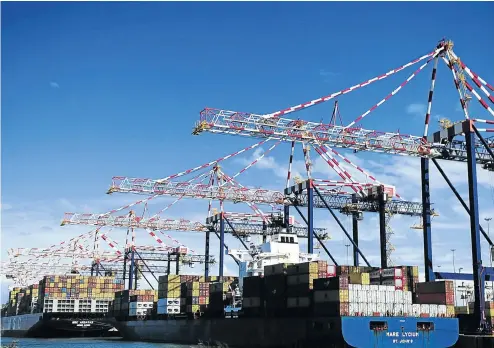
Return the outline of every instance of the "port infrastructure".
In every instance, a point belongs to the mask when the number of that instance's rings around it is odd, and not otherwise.
[[[295,207],[307,227],[308,251],[313,251],[313,238],[317,238],[313,223],[313,208],[328,209],[354,247],[354,264],[359,265],[359,256],[369,265],[358,245],[358,223],[366,212],[378,213],[380,221],[381,266],[389,266],[393,249],[389,239],[393,233],[388,222],[396,214],[421,217],[423,222],[424,244],[424,262],[426,266],[426,280],[452,276],[446,273],[434,273],[432,265],[431,218],[435,213],[431,206],[429,187],[429,160],[438,166],[438,160],[467,162],[470,197],[470,208],[464,204],[472,219],[472,254],[474,258],[474,274],[462,277],[472,277],[476,286],[476,321],[484,308],[480,269],[488,274],[493,270],[481,267],[479,236],[481,232],[492,247],[491,241],[478,223],[478,206],[476,194],[476,164],[489,171],[494,171],[494,139],[484,138],[480,133],[494,131],[488,128],[477,128],[479,124],[490,126],[494,121],[470,118],[468,106],[473,95],[492,117],[494,112],[488,102],[493,103],[492,87],[464,64],[453,51],[452,41],[441,40],[433,51],[386,73],[335,93],[268,114],[255,114],[207,108],[202,111],[193,131],[194,136],[205,132],[257,138],[261,139],[258,143],[231,154],[161,179],[114,177],[108,193],[120,192],[147,195],[144,199],[98,216],[109,216],[143,203],[145,212],[149,200],[164,196],[175,197],[175,201],[151,217],[156,219],[161,214],[183,198],[208,199],[209,203],[205,232],[214,231],[220,240],[220,276],[223,270],[224,235],[229,228],[232,234],[238,236],[237,230],[231,227],[232,218],[225,213],[224,202],[244,203],[262,220],[263,226],[269,223],[269,215],[261,211],[258,205],[269,205],[274,212],[280,212],[289,227],[290,207]],[[432,62],[433,68],[423,135],[418,136],[364,129],[354,126],[400,91]],[[408,202],[390,185],[384,184],[336,150],[336,148],[349,149],[357,153],[363,151],[416,157],[421,159],[422,185],[422,202]],[[336,98],[389,77],[420,62],[424,63],[387,96],[347,125],[336,125],[339,108]],[[286,185],[284,191],[245,187],[235,179],[257,163],[282,142],[291,143]],[[429,127],[437,67],[440,60],[446,63],[451,72],[466,121],[456,124],[442,119],[442,130],[429,136]],[[335,99],[332,121],[328,124],[285,118],[288,114]],[[226,174],[220,164],[226,160],[260,147],[270,141],[274,143],[256,159],[232,176]],[[313,178],[310,155],[311,146],[341,179],[333,180]],[[302,143],[307,178],[291,177],[295,143]],[[353,216],[353,237],[348,233],[333,211]],[[344,167],[352,167],[367,179],[360,183]],[[470,79],[487,96],[487,103],[466,79]],[[145,227],[161,246],[155,231],[164,234],[163,230]],[[212,207],[212,200],[219,201],[220,213],[215,213]],[[135,241],[133,220],[127,230]],[[193,179],[177,181],[177,179],[193,174]],[[307,208],[307,218],[302,213],[300,207]],[[174,228],[180,232],[180,222]],[[113,243],[100,235],[109,245]],[[97,231],[104,226],[97,225]]]
[[[352,149],[356,152],[363,151],[417,157],[421,160],[422,209],[425,277],[427,282],[437,279],[461,279],[474,281],[475,303],[472,328],[482,331],[486,328],[485,318],[484,285],[486,280],[494,275],[494,269],[482,265],[480,242],[481,233],[492,248],[492,242],[479,223],[479,216],[477,186],[477,164],[484,170],[494,171],[494,138],[483,138],[482,133],[494,132],[494,128],[480,128],[480,125],[494,125],[494,120],[471,119],[468,107],[473,95],[489,115],[494,117],[494,110],[489,103],[494,104],[493,87],[471,70],[466,65],[453,51],[453,42],[446,40],[441,40],[432,52],[377,77],[332,94],[268,114],[263,115],[207,108],[200,112],[200,118],[193,131],[194,136],[204,132],[257,138],[279,141],[302,143],[305,149],[309,143],[322,153],[335,152],[334,148]],[[433,213],[431,208],[429,166],[430,160],[436,166],[470,217],[472,262],[473,274],[433,272],[431,233],[431,217]],[[424,116],[424,131],[422,136],[415,136],[371,130],[355,127],[357,123],[397,93],[431,62],[433,62],[432,76],[428,98],[427,110]],[[296,119],[285,118],[288,114],[314,106],[386,78],[405,68],[426,60],[408,79],[383,99],[345,126],[312,122]],[[442,129],[430,135],[428,134],[438,61],[444,61],[451,72],[465,119],[464,121],[453,123],[446,119],[441,120]],[[331,208],[317,184],[317,180],[310,178],[306,181],[285,189],[285,195],[299,196],[305,194],[299,202],[306,201],[309,208],[307,222],[310,230],[312,223],[312,210],[315,206],[315,202],[322,202],[328,211],[334,216]],[[465,203],[440,166],[439,160],[447,161],[466,162],[469,194],[469,205]],[[390,196],[382,186],[363,199],[375,201],[379,207],[381,227],[381,267],[387,266],[387,252],[383,247],[386,237],[382,227],[385,212],[384,203]],[[485,95],[488,101],[467,81],[468,77]],[[356,240],[347,234],[354,247],[358,251]],[[285,205],[285,214],[289,209],[289,205]],[[359,197],[354,198],[357,202]]]

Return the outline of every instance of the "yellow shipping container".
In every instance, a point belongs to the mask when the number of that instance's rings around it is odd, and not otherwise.
[[[340,302],[349,302],[349,290],[339,290],[339,296]]]
[[[199,289],[195,289],[191,290],[192,294],[191,296],[196,297],[200,296],[199,295]],[[188,294],[189,296],[190,291],[189,289]]]
[[[187,305],[187,312],[192,313],[194,313],[198,311],[200,307],[199,305]]]
[[[369,273],[363,273],[357,274],[359,273],[352,273],[354,274],[349,274],[349,282],[350,284],[354,284],[369,285],[370,283]]]

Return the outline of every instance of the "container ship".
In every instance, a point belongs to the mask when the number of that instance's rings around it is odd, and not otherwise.
[[[453,281],[422,283],[418,282],[418,267],[401,266],[384,269],[368,267],[332,266],[318,259],[317,254],[300,254],[297,237],[282,230],[266,238],[261,245],[250,245],[250,252],[231,250],[227,252],[239,261],[239,277],[206,277],[187,275],[168,275],[159,277],[158,292],[153,294],[136,294],[134,290],[125,290],[116,294],[109,319],[126,340],[190,344],[204,342],[232,347],[430,347],[434,348],[460,346],[459,322],[456,316]],[[151,302],[156,294],[157,302]]]
[[[85,276],[76,274],[68,275],[52,275],[45,276],[36,284],[23,288],[17,287],[12,289],[9,294],[9,301],[2,311],[1,326],[1,335],[5,337],[44,337],[48,338],[63,337],[89,337],[112,336],[118,334],[111,324],[104,319],[113,301],[115,292],[123,289],[123,281],[112,276]]]

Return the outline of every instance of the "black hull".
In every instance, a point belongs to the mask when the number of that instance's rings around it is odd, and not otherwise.
[[[110,331],[114,326],[100,317],[98,318],[89,316],[83,317],[80,314],[72,315],[66,313],[64,314],[32,314],[9,317],[2,318],[2,329],[1,333],[3,337],[14,337],[19,338],[23,337],[36,338],[68,338],[91,337],[112,337],[119,336],[119,331]]]

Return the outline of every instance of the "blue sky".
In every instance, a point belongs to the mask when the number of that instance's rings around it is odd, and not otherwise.
[[[432,50],[442,37],[451,38],[455,44],[455,51],[473,70],[492,83],[492,61],[494,50],[490,42],[494,29],[488,25],[494,5],[490,3],[99,3],[2,3],[2,260],[8,247],[49,245],[90,229],[57,226],[65,211],[86,211],[103,212],[138,198],[131,196],[106,196],[113,175],[160,178],[232,152],[251,144],[256,140],[205,134],[197,137],[189,135],[200,110],[207,106],[232,110],[268,113],[334,92],[381,74]],[[362,124],[365,128],[422,135],[423,127],[422,110],[426,102],[430,81],[430,65],[396,96],[365,118]],[[396,185],[410,200],[419,198],[417,160],[377,155],[359,155],[355,160],[373,172],[379,179]],[[443,183],[436,183],[433,199],[450,225],[438,230],[436,242],[442,256],[456,246],[466,266],[471,253],[463,246],[469,242],[466,217],[453,210],[453,197]],[[397,75],[339,99],[343,119],[348,124],[403,82],[418,65]],[[242,184],[278,188],[283,188],[290,146],[283,144],[258,168],[238,178]],[[432,114],[435,120],[431,130],[437,129],[436,118],[443,116],[457,121],[462,118],[451,74],[440,61]],[[397,221],[397,251],[402,242],[403,262],[421,262],[421,242],[417,233],[412,247],[408,236],[410,221]],[[493,176],[481,173],[481,213],[494,217]],[[207,210],[207,202],[189,200],[166,216],[202,219]],[[329,121],[332,106],[330,102],[290,116]],[[449,164],[446,169],[465,193],[466,166]],[[230,175],[241,169],[251,154],[224,164]],[[344,243],[335,229],[333,245],[336,255],[345,255]],[[368,253],[377,255],[377,229],[369,235]],[[470,109],[480,118],[492,117],[472,100]],[[195,236],[174,233],[199,248],[204,243]],[[319,177],[338,178],[319,162]],[[457,25],[458,13],[464,20],[473,19],[474,26]],[[320,224],[330,224],[320,211]],[[375,223],[369,218],[369,228],[374,228]]]

